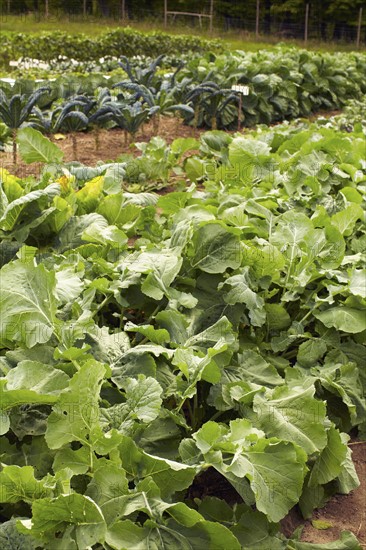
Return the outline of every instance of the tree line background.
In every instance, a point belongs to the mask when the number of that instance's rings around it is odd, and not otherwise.
[[[355,40],[361,7],[363,7],[362,28],[365,35],[366,9],[366,0],[260,0],[258,5],[258,0],[213,0],[214,27],[223,30],[240,30],[254,33],[256,29],[262,34],[273,34],[285,38],[303,38],[304,32],[306,5],[310,6],[308,23],[309,37],[321,40]],[[45,3],[50,14],[59,16],[66,15],[70,17],[81,15],[119,19],[124,15],[126,20],[136,21],[151,20],[162,21],[164,17],[164,0],[0,0],[1,12],[10,14],[33,13],[41,18],[45,11]],[[210,10],[210,0],[167,0],[169,11],[199,12],[208,14]],[[173,19],[170,15],[168,20],[169,26],[175,23],[190,26],[198,26],[207,21],[188,16],[177,16]]]

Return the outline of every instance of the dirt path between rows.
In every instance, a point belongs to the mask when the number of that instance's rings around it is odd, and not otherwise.
[[[342,531],[347,530],[352,532],[358,539],[362,548],[366,549],[366,441],[362,442],[356,442],[349,444],[353,452],[352,456],[360,482],[360,486],[348,495],[335,495],[327,504],[324,508],[315,511],[312,519],[324,521],[331,526],[327,529],[321,530],[314,528],[310,520],[306,521],[304,527],[301,538],[302,541],[326,544],[338,539]],[[289,537],[299,525],[304,524],[304,521],[297,510],[293,510],[289,515],[282,523],[283,531]]]
[[[125,144],[125,136],[123,131],[118,129],[112,129],[99,131],[99,150],[96,152],[96,131],[84,132],[77,133],[77,154],[76,159],[73,152],[73,140],[70,134],[61,134],[63,139],[57,139],[52,135],[47,137],[56,144],[64,153],[64,161],[68,162],[76,160],[88,166],[95,166],[98,161],[114,161],[122,155],[128,153],[137,154],[140,152],[131,144]],[[175,119],[167,117],[162,117],[159,130],[159,137],[165,139],[168,144],[178,137],[198,137],[208,129],[194,129],[181,123]],[[42,164],[34,163],[27,165],[19,159],[16,167],[13,166],[12,153],[8,152],[0,152],[0,167],[5,168],[19,177],[26,177],[30,175],[38,176],[42,168]],[[150,122],[144,126],[142,130],[136,135],[135,142],[145,142],[150,140],[154,135],[153,124]]]
[[[94,166],[99,161],[114,161],[123,154],[127,153],[140,154],[134,145],[126,145],[124,131],[117,129],[101,130],[99,134],[99,150],[96,152],[96,135],[95,131],[77,133],[77,157],[74,156],[72,135],[68,134],[61,134],[62,139],[56,139],[54,135],[46,136],[64,151],[64,161],[68,162],[76,160],[88,166]],[[175,139],[181,137],[198,137],[208,129],[195,129],[182,123],[180,119],[169,117],[161,117],[158,133],[169,145]],[[19,177],[26,177],[30,175],[38,176],[42,168],[41,164],[35,163],[28,165],[19,159],[16,168],[13,164],[11,152],[0,152],[0,168],[5,168]],[[147,142],[154,136],[154,128],[153,123],[149,122],[139,131],[135,138],[135,142]],[[323,111],[310,116],[311,121],[321,116],[329,117],[337,114],[341,111]],[[241,133],[249,132],[253,129],[242,128]],[[236,130],[226,132],[234,135]]]

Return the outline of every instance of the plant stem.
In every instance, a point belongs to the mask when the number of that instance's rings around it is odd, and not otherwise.
[[[100,145],[100,130],[99,126],[96,126],[95,131],[95,142],[96,152],[99,153]]]
[[[157,114],[153,117],[152,123],[153,121],[153,132],[154,136],[157,136],[159,132],[160,124],[160,116],[161,115]]]
[[[17,130],[15,129],[14,128],[12,132],[13,142],[13,163],[15,167],[17,164],[17,140],[16,142],[17,134]]]
[[[192,429],[195,430],[195,420],[194,407],[193,410],[190,402],[188,398],[186,401],[186,402],[190,418],[190,421]]]
[[[89,446],[90,460],[90,472],[93,472],[94,470],[94,454],[93,450],[91,446]]]
[[[101,302],[93,313],[92,317],[94,317],[112,298],[112,296],[106,296],[102,302]]]
[[[196,136],[198,124],[199,118],[199,114],[200,108],[199,110],[199,105],[196,105],[194,110],[194,114],[193,125],[194,131],[193,135]]]
[[[211,417],[210,421],[214,421],[219,417],[225,412],[227,411],[219,411],[219,410]]]
[[[238,114],[238,125],[237,130],[240,131],[241,127],[241,123],[242,105],[242,95],[243,94],[239,93],[239,97]]]
[[[150,316],[148,317],[147,322],[147,323],[151,323],[150,322],[160,310],[162,306],[162,304],[158,304],[157,306]]]
[[[178,112],[176,112],[175,115],[176,120],[175,129],[176,134],[178,135],[180,123],[181,121],[180,122],[180,117]]]
[[[72,133],[72,140],[73,156],[74,160],[77,160],[77,138],[75,133]]]

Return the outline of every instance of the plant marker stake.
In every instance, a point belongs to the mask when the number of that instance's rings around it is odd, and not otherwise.
[[[243,94],[239,93],[239,98],[238,115],[238,131],[240,131],[241,125],[241,121],[242,103],[242,95]]]
[[[305,19],[305,23],[304,40],[305,44],[307,44],[308,40],[308,29],[309,11],[309,3],[306,4]]]
[[[361,33],[362,19],[363,8],[361,7],[360,6],[359,15],[357,31],[357,48],[361,47],[360,46]]]
[[[213,7],[214,1],[212,0],[210,2],[210,26],[209,28],[211,34],[213,30]]]
[[[241,127],[241,122],[242,102],[242,97],[244,96],[248,96],[249,94],[249,87],[244,85],[232,85],[231,89],[239,94],[238,97],[239,101],[238,110],[238,124],[237,128],[239,132]]]

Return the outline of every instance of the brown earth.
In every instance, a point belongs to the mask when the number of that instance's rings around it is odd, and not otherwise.
[[[335,495],[324,508],[315,511],[312,519],[319,520],[329,523],[332,526],[325,530],[321,530],[315,529],[312,525],[311,520],[306,521],[302,534],[301,540],[314,543],[329,543],[338,539],[342,531],[348,530],[355,534],[359,541],[362,548],[366,549],[366,441],[362,442],[355,442],[349,443],[354,455],[352,455],[356,470],[360,480],[360,486],[348,495]],[[282,524],[285,535],[290,535],[296,527],[304,523],[300,515],[297,511],[292,511]]]
[[[57,144],[64,151],[64,161],[67,162],[76,160],[88,166],[94,166],[99,161],[115,160],[121,155],[127,153],[139,154],[139,152],[133,145],[125,143],[124,131],[117,129],[99,131],[99,148],[96,152],[96,131],[80,132],[76,135],[77,145],[77,152],[76,157],[73,150],[73,138],[71,134],[61,135],[62,139],[56,139],[54,135],[48,136],[50,140]],[[162,116],[157,134],[169,143],[179,137],[198,137],[208,129],[197,129],[184,125],[180,119]],[[7,168],[11,173],[21,177],[32,175],[39,175],[43,165],[39,163],[28,165],[18,159],[17,167],[13,166],[12,153],[0,152],[0,168]],[[148,122],[137,134],[134,141],[139,142],[149,141],[154,135],[154,129],[153,122]],[[311,116],[309,120],[314,120],[321,116],[328,117],[336,115],[341,111],[321,111]],[[250,130],[243,128],[242,133]],[[231,130],[231,134],[236,132]]]
[[[79,132],[76,137],[77,141],[77,156],[74,155],[73,146],[73,138],[71,134],[62,135],[62,139],[56,139],[54,135],[48,136],[64,153],[64,161],[67,162],[76,160],[88,166],[94,166],[99,161],[115,160],[123,154],[128,153],[139,154],[139,151],[131,144],[126,144],[124,132],[118,129],[112,129],[99,131],[99,149],[97,153],[96,148],[96,131],[84,132]],[[175,118],[162,117],[160,124],[158,135],[170,143],[175,139],[179,137],[197,137],[208,130],[200,129],[195,130],[191,127],[185,125]],[[25,177],[31,175],[39,175],[43,164],[38,163],[26,164],[19,159],[15,169],[12,158],[12,153],[8,152],[0,152],[0,167],[5,168],[19,177]],[[138,133],[135,138],[135,142],[145,142],[150,140],[154,135],[153,123],[149,122]]]

